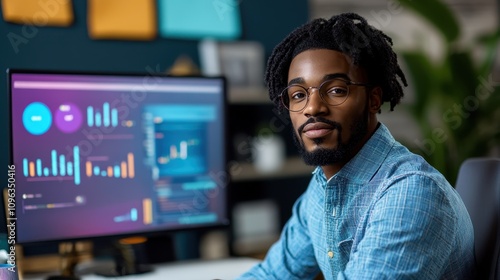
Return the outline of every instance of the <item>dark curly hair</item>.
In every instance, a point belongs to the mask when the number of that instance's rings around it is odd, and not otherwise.
[[[394,107],[399,103],[404,94],[403,89],[397,78],[398,75],[404,86],[408,85],[404,74],[398,64],[397,57],[392,48],[392,39],[381,31],[369,25],[364,18],[354,13],[343,13],[327,19],[316,19],[296,29],[275,47],[268,61],[265,76],[265,82],[269,90],[270,98],[278,108],[284,110],[279,97],[280,92],[287,86],[288,70],[292,60],[298,53],[310,49],[329,49],[339,51],[347,55],[352,59],[352,63],[365,69],[370,83],[382,87],[382,102],[390,102],[390,110],[393,111]]]

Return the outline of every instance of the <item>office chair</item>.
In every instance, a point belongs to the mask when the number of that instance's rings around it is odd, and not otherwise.
[[[460,167],[455,188],[462,198],[471,218],[474,227],[476,268],[477,279],[500,279],[500,233],[499,229],[500,213],[500,158],[471,158],[464,161]]]

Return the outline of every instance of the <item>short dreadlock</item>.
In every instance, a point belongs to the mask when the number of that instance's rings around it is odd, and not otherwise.
[[[398,64],[397,57],[392,48],[392,39],[381,31],[369,25],[364,18],[354,13],[344,13],[332,17],[328,20],[324,19],[316,19],[296,29],[277,45],[269,58],[265,75],[265,82],[269,90],[270,98],[280,109],[284,109],[281,103],[279,93],[287,86],[288,70],[292,60],[300,52],[310,49],[329,49],[341,52],[349,56],[354,64],[366,70],[369,82],[381,87],[383,93],[382,102],[389,101],[391,112],[404,95],[402,87],[397,79],[398,75],[404,86],[408,85],[404,74]]]

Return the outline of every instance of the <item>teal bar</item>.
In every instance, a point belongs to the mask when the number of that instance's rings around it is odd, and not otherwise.
[[[179,218],[179,223],[182,224],[191,224],[210,223],[215,222],[217,219],[217,215],[214,213],[207,213],[209,214],[195,215],[191,216],[187,216]]]
[[[49,176],[50,175],[49,168],[45,167],[43,170],[44,177],[45,176]]]
[[[172,191],[169,187],[168,189],[166,188],[160,188],[156,190],[157,194],[158,197],[167,198],[172,196]]]
[[[67,162],[67,172],[68,176],[72,176],[73,174],[73,163],[71,162]]]
[[[94,166],[93,168],[93,172],[95,176],[98,176],[100,174],[100,170],[99,166]]]
[[[115,108],[111,110],[111,122],[113,127],[119,126],[118,125],[118,112],[116,108]]]
[[[113,221],[116,222],[121,222],[125,221],[125,218],[122,216],[117,216],[113,218]]]
[[[200,181],[198,182],[194,182],[184,183],[181,187],[185,190],[200,190],[213,189],[217,186],[215,182],[213,181]]]
[[[105,127],[108,127],[110,124],[110,109],[108,101],[103,104],[103,123]]]
[[[88,126],[91,127],[94,125],[94,111],[92,106],[89,106],[87,109],[87,118]]]
[[[164,121],[211,121],[216,119],[217,115],[217,106],[201,105],[149,105],[145,107],[145,111],[153,114],[156,116],[161,116]],[[190,114],[186,114],[187,111]]]
[[[117,165],[115,165],[114,168],[114,177],[116,178],[120,177],[121,173],[120,175],[120,167]]]
[[[29,173],[28,161],[25,157],[23,160],[23,173],[25,177],[28,177]]]
[[[53,176],[57,176],[57,152],[54,150],[51,151],[52,167],[52,174]]]
[[[132,208],[130,214],[130,215],[132,221],[137,221],[138,213],[137,215],[137,210],[136,208]]]
[[[79,166],[80,168],[79,148],[80,147],[76,146],[74,148],[74,176],[75,184],[78,185],[79,185],[81,181],[80,175],[80,171]]]
[[[101,170],[101,176],[103,176],[103,177],[107,176],[107,172],[103,170],[102,172]]]
[[[95,123],[96,127],[100,127],[102,123],[102,117],[100,113],[98,112],[96,112],[95,115]]]
[[[66,168],[65,155],[60,155],[59,160],[60,174],[61,176],[65,176],[66,174]]]
[[[37,159],[36,162],[36,170],[37,176],[42,176],[42,166],[41,159]]]

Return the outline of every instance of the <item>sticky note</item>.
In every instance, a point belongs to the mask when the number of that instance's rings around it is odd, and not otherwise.
[[[94,39],[118,39],[141,40],[150,40],[155,38],[157,33],[156,10],[155,0],[88,0],[88,26],[89,36]]]
[[[239,6],[240,0],[158,0],[160,36],[170,38],[188,38],[197,39],[210,38],[227,40],[236,39],[241,36],[241,23]]]
[[[4,21],[20,24],[24,24],[40,26],[67,26],[72,24],[74,18],[72,4],[71,0],[2,0],[2,10]]]

